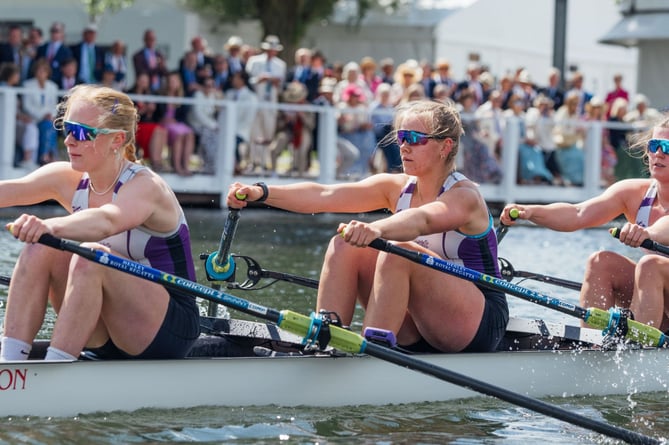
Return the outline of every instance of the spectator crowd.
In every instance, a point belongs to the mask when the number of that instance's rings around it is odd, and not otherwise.
[[[520,133],[517,182],[531,184],[579,185],[583,183],[584,141],[594,121],[602,122],[602,185],[642,174],[640,162],[627,154],[627,138],[634,125],[641,127],[661,115],[641,93],[631,98],[619,73],[613,76],[615,88],[604,97],[595,96],[584,87],[583,73],[571,71],[564,88],[560,71],[553,68],[537,82],[524,67],[497,77],[479,62],[469,62],[465,78],[455,79],[448,60],[427,61],[363,58],[359,61],[330,62],[320,50],[298,48],[289,64],[278,37],[269,34],[257,47],[244,42],[239,36],[230,36],[221,51],[212,51],[203,37],[196,35],[176,66],[170,67],[159,49],[157,34],[151,28],[143,32],[143,47],[133,54],[126,54],[126,44],[121,40],[100,46],[95,25],[85,27],[79,43],[64,42],[65,31],[63,23],[53,22],[45,39],[40,28],[10,27],[0,49],[0,85],[25,87],[18,104],[15,166],[30,170],[59,158],[59,136],[52,124],[59,95],[80,83],[97,83],[132,94],[140,115],[136,140],[140,157],[156,171],[170,171],[183,176],[216,172],[221,99],[237,102],[235,174],[278,175],[281,155],[291,160],[281,173],[302,177],[308,176],[318,145],[319,113],[290,105],[333,106],[337,117],[337,175],[341,178],[360,178],[379,171],[401,171],[400,149],[390,130],[395,106],[418,99],[455,100],[462,115],[465,132],[458,167],[474,181],[496,183],[502,179],[501,159],[507,127],[513,121]],[[133,84],[128,84],[129,70],[134,70]],[[147,96],[161,96],[164,100],[154,102]],[[182,98],[193,98],[185,104]]]

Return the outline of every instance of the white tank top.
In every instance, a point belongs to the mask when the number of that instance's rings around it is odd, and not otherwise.
[[[414,241],[420,245],[430,250],[442,258],[489,275],[500,278],[497,256],[497,241],[495,232],[493,228],[493,219],[489,213],[489,223],[487,229],[482,233],[474,235],[464,234],[456,230],[416,237]],[[417,178],[410,176],[397,201],[396,212],[410,208],[412,196],[416,186]],[[446,179],[440,190],[439,195],[453,187],[457,183],[468,178],[459,172],[453,172]]]
[[[174,231],[167,233],[156,232],[143,227],[137,227],[101,240],[100,244],[107,246],[117,253],[130,259],[163,271],[195,281],[196,277],[190,243],[189,229],[183,211],[181,211],[177,227]],[[89,208],[89,188],[90,178],[85,171],[72,198],[72,209],[73,213]],[[146,167],[138,164],[127,162],[113,190],[112,201],[116,199],[119,189]]]

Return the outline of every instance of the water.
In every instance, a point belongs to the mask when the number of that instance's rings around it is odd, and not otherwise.
[[[335,408],[278,407],[205,407],[177,410],[142,410],[132,413],[102,413],[62,419],[23,417],[1,419],[0,444],[140,443],[329,444],[489,444],[552,443],[571,444],[616,442],[585,430],[488,397],[480,397],[455,402]],[[264,269],[317,279],[324,251],[339,222],[351,220],[347,215],[294,215],[282,212],[245,209],[231,251],[253,257]],[[619,251],[636,258],[640,252],[620,244],[601,228],[566,234],[525,226],[511,228],[500,246],[500,254],[518,270],[529,271],[576,281],[581,281],[583,265],[591,252],[604,248]],[[656,437],[669,437],[669,420],[666,408],[669,397],[667,393],[592,398],[555,398],[546,401],[581,415]],[[287,283],[276,283],[262,290],[234,293],[246,299],[271,307],[309,313],[315,305],[315,291]],[[192,228],[195,254],[213,251],[218,248],[226,210],[188,210],[189,221]],[[510,296],[509,301],[512,315],[575,323],[572,317]],[[0,275],[10,275],[21,245],[6,232],[0,231]],[[521,285],[572,303],[578,303],[578,294],[571,290],[527,280]],[[1,225],[19,215],[18,209],[7,209],[0,212]],[[60,213],[54,207],[27,209],[46,216]],[[48,337],[52,323],[50,316],[39,336]],[[206,283],[201,261],[197,261],[199,282]],[[374,219],[383,215],[356,215],[355,219]],[[0,288],[0,304],[4,304],[6,289]],[[229,382],[203,382],[203,384],[225,385]],[[248,318],[233,311],[233,317]],[[299,391],[319,388],[295,388]]]

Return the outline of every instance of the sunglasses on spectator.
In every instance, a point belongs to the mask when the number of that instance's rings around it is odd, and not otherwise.
[[[426,145],[430,139],[439,139],[433,135],[423,133],[411,130],[398,130],[397,135],[398,143],[401,144],[406,142],[409,146]]]
[[[660,149],[665,155],[669,155],[669,140],[665,139],[649,139],[647,147],[649,152],[655,154]]]
[[[64,121],[63,130],[64,136],[72,135],[75,140],[80,141],[94,141],[99,134],[109,134],[123,132],[126,130],[115,129],[97,128],[88,126],[80,123],[69,121]]]

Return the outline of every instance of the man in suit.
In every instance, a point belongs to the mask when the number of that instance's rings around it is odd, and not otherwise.
[[[456,88],[455,99],[458,100],[462,91],[469,90],[473,92],[474,96],[474,101],[477,108],[484,100],[483,94],[484,92],[479,77],[482,71],[478,62],[470,62],[467,67],[467,79],[459,83]]]
[[[61,65],[61,71],[60,82],[58,86],[60,90],[68,91],[77,84],[82,83],[78,78],[77,73],[78,64],[76,59],[72,58],[64,61]]]
[[[37,50],[35,60],[44,58],[48,61],[51,68],[51,80],[57,84],[60,84],[61,68],[61,64],[66,60],[73,58],[72,50],[64,43],[65,27],[62,22],[54,22],[50,29],[50,40],[40,46]]]
[[[545,96],[551,100],[553,104],[553,109],[556,110],[561,107],[564,101],[564,91],[560,85],[561,77],[561,73],[559,69],[553,66],[549,71],[548,81],[548,85],[538,89],[537,93]]]
[[[229,73],[231,75],[239,71],[245,71],[245,63],[243,59],[241,50],[243,45],[243,40],[238,36],[231,36],[228,40],[224,46],[224,50],[225,50],[227,54],[227,58]]]
[[[13,63],[18,67],[22,67],[22,56],[21,52],[22,40],[22,31],[19,25],[12,25],[9,29],[6,43],[0,43],[0,63]]]
[[[191,52],[196,55],[197,62],[196,66],[198,72],[206,68],[209,72],[205,77],[211,77],[214,63],[214,58],[208,53],[206,40],[200,36],[195,36],[191,41]],[[182,69],[186,58],[186,54],[180,59],[180,69]]]
[[[104,50],[96,44],[97,28],[95,24],[89,24],[84,29],[82,35],[82,41],[71,47],[74,59],[77,61],[78,68],[77,79],[79,83],[99,83],[102,78],[102,74],[104,66]]]
[[[587,104],[593,96],[592,94],[584,89],[584,77],[581,72],[575,71],[572,75],[570,83],[571,86],[567,93],[568,94],[574,93],[579,97],[579,101],[578,105],[577,110],[579,116],[583,116],[585,113],[585,104]]]
[[[156,40],[155,32],[151,29],[145,30],[143,38],[144,42],[144,47],[137,51],[133,56],[133,63],[136,79],[140,74],[145,73],[149,75],[151,84],[151,88],[154,92],[160,89],[163,79],[167,74],[167,70],[165,58],[156,48]]]

